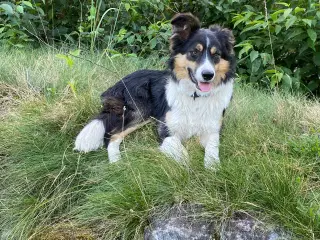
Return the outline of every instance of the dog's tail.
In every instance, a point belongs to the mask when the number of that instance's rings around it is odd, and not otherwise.
[[[95,150],[96,150],[102,146],[103,146],[104,140],[105,131],[105,127],[102,120],[100,119],[94,119],[83,128],[76,138],[74,150],[77,150],[81,152],[89,152]]]
[[[76,138],[74,150],[77,150],[81,152],[88,152],[96,150],[101,147],[105,144],[107,148],[111,135],[116,133],[121,130],[122,124],[122,117],[124,110],[124,105],[123,101],[117,98],[113,97],[105,97],[103,100],[103,108],[100,114],[93,120],[86,125],[81,131]]]

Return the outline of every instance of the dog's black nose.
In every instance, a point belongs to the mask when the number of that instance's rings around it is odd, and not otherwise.
[[[214,77],[214,72],[208,71],[203,71],[202,74],[203,78],[205,81],[209,81],[213,79],[212,78]]]

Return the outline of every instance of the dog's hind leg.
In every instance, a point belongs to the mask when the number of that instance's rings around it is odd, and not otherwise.
[[[108,152],[108,156],[109,160],[111,163],[115,162],[119,160],[121,156],[120,151],[120,145],[123,140],[126,136],[149,122],[151,121],[149,120],[148,120],[130,127],[129,127],[123,131],[119,132],[121,133],[112,134],[109,140],[107,148]]]

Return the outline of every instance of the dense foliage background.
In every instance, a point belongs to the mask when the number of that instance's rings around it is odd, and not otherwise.
[[[129,54],[133,56],[147,56],[151,54],[166,56],[168,52],[168,41],[170,34],[170,19],[176,12],[191,12],[198,16],[204,27],[216,22],[234,30],[237,41],[236,49],[238,60],[238,68],[239,80],[269,88],[280,88],[290,91],[300,91],[314,95],[320,93],[320,5],[318,0],[298,0],[278,2],[269,0],[263,1],[233,0],[201,0],[197,1],[189,0],[178,1],[166,0],[125,0],[121,1],[85,0],[30,0],[28,1],[3,1],[0,5],[0,42],[10,46],[22,48],[29,42],[36,46],[42,43],[47,43],[53,46],[69,44],[79,49],[102,50],[114,57]]]

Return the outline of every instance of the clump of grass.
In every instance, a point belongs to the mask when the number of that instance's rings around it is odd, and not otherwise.
[[[137,69],[161,67],[150,60],[115,58],[112,63],[107,59],[91,55],[82,56],[116,71],[111,72],[76,58],[72,69],[55,56],[55,52],[44,49],[31,52],[0,52],[5,62],[0,65],[2,84],[15,91],[11,94],[14,104],[9,104],[0,126],[0,204],[0,236],[5,239],[23,239],[58,235],[58,229],[72,229],[58,227],[69,221],[76,229],[83,228],[88,237],[138,239],[142,237],[144,227],[148,224],[149,214],[157,208],[183,202],[193,202],[203,204],[207,212],[223,219],[232,215],[234,211],[244,211],[285,227],[301,238],[320,238],[319,213],[320,192],[319,187],[319,119],[317,115],[320,104],[302,97],[281,93],[266,93],[237,83],[233,101],[227,112],[220,150],[222,163],[220,168],[216,173],[203,168],[203,152],[197,139],[191,139],[186,144],[191,160],[188,170],[159,153],[155,124],[145,126],[125,139],[122,149],[123,159],[115,164],[108,164],[106,150],[85,154],[73,152],[73,141],[79,130],[99,109],[99,94],[123,76]],[[70,86],[70,80],[74,85],[74,90]],[[60,230],[61,234],[70,230]]]

